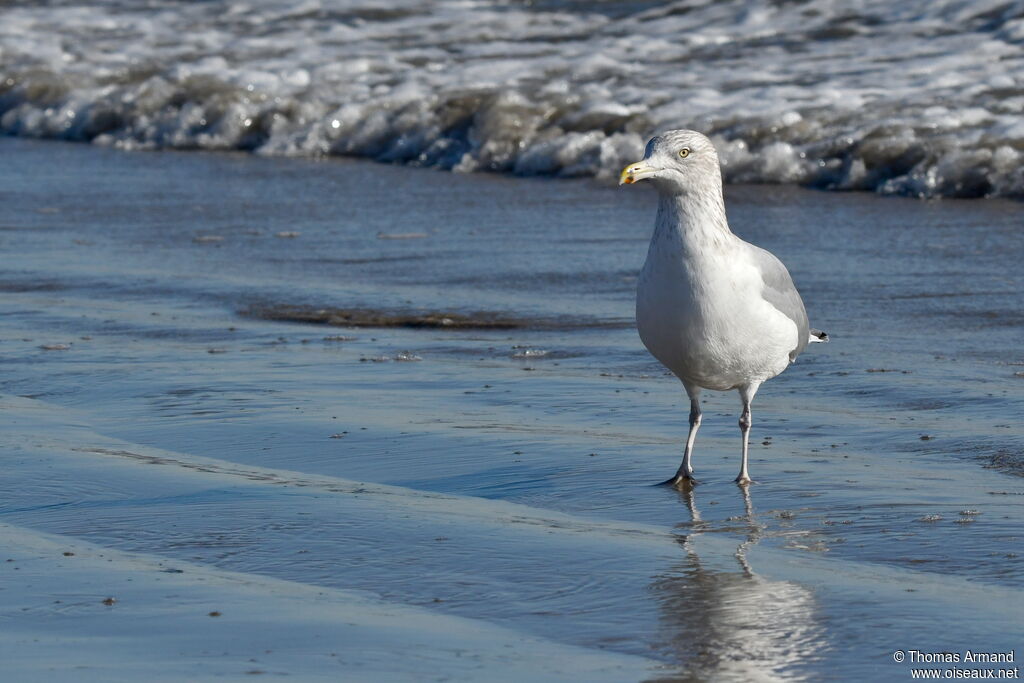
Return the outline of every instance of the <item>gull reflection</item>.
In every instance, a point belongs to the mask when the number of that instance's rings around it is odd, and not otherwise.
[[[745,681],[803,680],[810,677],[810,665],[817,661],[825,646],[824,627],[820,622],[813,594],[808,588],[791,581],[768,579],[757,574],[748,559],[748,550],[757,545],[769,528],[757,518],[748,487],[740,487],[745,513],[717,525],[702,519],[692,486],[678,492],[689,512],[690,521],[680,526],[687,531],[678,539],[685,552],[685,559],[652,584],[652,589],[661,604],[662,644],[678,661],[680,670],[677,674],[656,679],[662,681]],[[720,539],[739,536],[743,539],[736,545],[713,542],[712,533]]]

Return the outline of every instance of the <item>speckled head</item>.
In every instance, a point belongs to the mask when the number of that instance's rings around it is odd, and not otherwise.
[[[679,195],[693,192],[713,191],[721,188],[721,173],[717,152],[709,139],[696,131],[682,129],[664,132],[654,137],[648,142],[643,159],[624,168],[620,176],[620,184],[630,184],[650,179],[661,194]]]

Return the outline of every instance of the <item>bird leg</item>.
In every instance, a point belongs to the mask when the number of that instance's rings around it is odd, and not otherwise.
[[[662,484],[676,486],[696,483],[693,477],[693,471],[691,459],[696,436],[702,420],[702,416],[697,391],[688,389],[691,405],[689,416],[689,431],[682,462],[674,477],[664,482]]]
[[[752,424],[751,403],[759,385],[754,385],[741,388],[740,392],[743,405],[743,409],[739,421],[742,437],[742,452],[741,469],[735,481],[737,484],[746,485],[752,482],[749,476],[748,469],[748,461],[749,435]]]
[[[749,403],[745,403],[739,421],[742,437],[742,456],[740,473],[735,480],[739,485],[747,484],[751,482],[748,472],[748,440],[749,434],[752,424],[752,417]]]
[[[689,416],[689,429],[687,441],[685,446],[682,464],[677,472],[677,476],[682,475],[687,478],[692,478],[693,474],[693,470],[691,462],[692,453],[697,433],[702,421],[702,414],[698,399],[695,397],[691,399],[691,404]]]

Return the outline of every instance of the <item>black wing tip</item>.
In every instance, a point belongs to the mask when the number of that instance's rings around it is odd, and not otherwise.
[[[815,338],[820,342],[829,342],[830,338],[827,332],[815,329],[810,329],[810,335]]]

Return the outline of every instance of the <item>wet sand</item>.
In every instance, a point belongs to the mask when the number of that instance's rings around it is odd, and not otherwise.
[[[248,676],[251,669],[303,678],[493,679],[680,680],[901,679],[910,668],[891,659],[894,649],[998,651],[1020,645],[1024,380],[1020,205],[995,201],[930,203],[769,187],[729,188],[733,229],[784,258],[803,293],[813,323],[833,336],[763,388],[755,405],[750,495],[730,483],[738,465],[737,398],[709,393],[694,465],[702,483],[688,494],[650,486],[675,471],[686,427],[682,389],[647,355],[632,328],[632,293],[653,218],[653,195],[593,183],[454,175],[358,162],[289,160],[192,153],[129,154],[81,146],[0,138],[0,245],[6,255],[0,273],[1,532],[6,550],[0,656],[22,680],[121,680]]]

